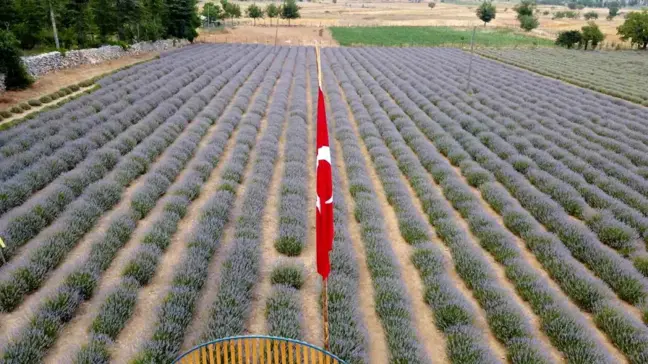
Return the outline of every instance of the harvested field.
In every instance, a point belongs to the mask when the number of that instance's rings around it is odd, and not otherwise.
[[[329,287],[331,351],[350,363],[645,363],[648,357],[648,252],[648,125],[647,108],[480,57],[473,58],[470,87],[465,78],[471,55],[456,48],[334,48],[322,49],[323,88],[326,93],[334,180],[335,238]],[[183,350],[210,339],[248,333],[290,337],[322,345],[313,231],[315,127],[318,82],[314,48],[237,44],[203,44],[183,48],[99,80],[101,89],[0,133],[0,234],[7,245],[0,271],[0,361],[10,363],[168,363]]]

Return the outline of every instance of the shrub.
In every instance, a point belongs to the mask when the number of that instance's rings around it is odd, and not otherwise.
[[[24,111],[27,111],[31,109],[32,107],[27,103],[22,103],[18,106]]]
[[[2,29],[0,32],[0,74],[5,74],[5,85],[8,90],[17,90],[26,88],[34,82],[34,79],[30,76],[21,60],[21,53],[17,39],[14,36],[9,30]]]
[[[279,265],[275,266],[272,272],[271,277],[271,284],[279,284],[293,288],[299,290],[304,283],[305,278],[304,275],[304,270],[303,266],[287,263],[280,263]]]
[[[539,23],[538,19],[534,16],[521,16],[519,19],[521,28],[528,32],[529,31],[538,27]]]
[[[12,108],[12,111],[10,111],[4,110],[0,111],[0,116],[2,116],[4,118],[9,118],[13,116],[12,114],[13,110]]]
[[[67,88],[72,91],[69,93],[79,91],[80,87],[78,86],[80,85],[74,84],[72,85],[71,85],[67,87]]]
[[[52,101],[52,97],[50,96],[44,96],[39,99],[39,101],[42,103],[48,103]]]
[[[580,31],[576,30],[572,30],[570,31],[564,31],[559,33],[557,38],[555,44],[570,49],[574,47],[574,45],[582,43],[582,35]]]
[[[19,106],[15,106],[11,108],[10,111],[15,114],[20,114],[24,112],[24,110]]]
[[[42,102],[38,100],[37,100],[33,99],[35,100],[30,100],[29,99],[28,104],[33,107],[37,107],[42,105]]]
[[[584,14],[584,19],[587,20],[598,19],[598,13],[594,11],[591,11]]]
[[[429,8],[432,9],[436,6],[436,3],[434,2],[429,2],[428,5]]]

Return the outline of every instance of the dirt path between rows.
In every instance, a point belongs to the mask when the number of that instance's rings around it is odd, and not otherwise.
[[[137,55],[124,57],[96,64],[89,64],[49,73],[38,78],[32,86],[25,90],[17,91],[8,91],[0,94],[0,110],[8,109],[18,104],[32,99],[36,99],[54,92],[60,89],[80,82],[115,70],[136,63],[152,59],[157,56],[160,52],[148,52]]]

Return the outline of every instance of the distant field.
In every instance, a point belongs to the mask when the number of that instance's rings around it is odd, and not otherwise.
[[[392,26],[378,27],[331,27],[330,29],[335,40],[342,46],[356,46],[360,45],[387,46],[414,45],[421,46],[433,46],[470,44],[472,31],[447,27]],[[485,29],[478,29],[475,38],[476,46],[500,47],[523,46],[549,46],[554,43],[550,40],[538,38],[515,33],[509,30]]]
[[[518,50],[503,50],[483,49],[479,51],[482,55],[559,79],[587,88],[648,106],[648,59],[645,52],[636,51],[608,52],[601,51],[591,52],[554,48],[552,49]]]

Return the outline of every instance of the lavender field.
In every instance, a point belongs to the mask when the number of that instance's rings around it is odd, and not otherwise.
[[[350,363],[647,363],[648,357],[648,108],[479,57],[473,58],[470,86],[465,78],[470,55],[458,49],[428,48],[323,48],[322,67],[332,148],[336,231],[329,288],[331,351]],[[98,81],[101,89],[0,133],[0,234],[7,246],[0,267],[0,363],[166,363],[198,343],[225,336],[253,333],[290,337],[322,345],[319,293],[322,288],[314,268],[315,126],[318,82],[315,48],[200,44],[176,50]]]

